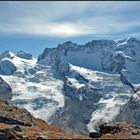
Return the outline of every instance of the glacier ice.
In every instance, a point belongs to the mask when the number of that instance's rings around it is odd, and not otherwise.
[[[90,131],[94,131],[98,130],[98,125],[103,122],[115,121],[116,119],[121,120],[119,116],[123,116],[120,111],[127,112],[125,104],[130,104],[131,95],[134,91],[129,85],[132,84],[136,90],[139,89],[140,77],[140,41],[133,37],[117,41],[109,40],[93,40],[83,45],[79,45],[68,41],[62,44],[59,44],[57,48],[47,48],[39,55],[38,60],[34,59],[31,55],[24,51],[19,52],[15,55],[11,52],[7,51],[0,55],[0,61],[7,60],[8,62],[8,73],[5,69],[5,74],[1,72],[1,77],[9,84],[13,91],[12,102],[16,105],[25,108],[37,117],[41,118],[50,123],[63,128],[68,131],[74,133],[86,134]],[[126,79],[125,80],[121,79],[121,71]],[[138,101],[139,99],[138,92],[134,96]],[[13,64],[17,68],[13,70]],[[8,74],[11,69],[12,68],[11,74]],[[130,84],[125,84],[128,80]],[[124,119],[129,120],[126,116]],[[131,110],[128,105],[128,110]],[[130,118],[136,119],[131,116]]]

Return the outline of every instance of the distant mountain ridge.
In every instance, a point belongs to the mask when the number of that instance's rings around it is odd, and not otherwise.
[[[43,64],[49,65],[56,68],[56,70],[64,63],[70,63],[74,65],[79,66],[98,71],[100,71],[112,73],[118,73],[122,70],[125,69],[125,71],[128,77],[135,83],[139,82],[140,80],[140,79],[136,79],[135,82],[131,75],[132,72],[135,75],[139,75],[140,63],[140,48],[140,41],[133,37],[131,37],[126,39],[118,41],[108,40],[94,40],[89,42],[84,45],[78,45],[69,41],[62,44],[59,44],[57,48],[46,48],[42,54],[38,56],[38,63]]]

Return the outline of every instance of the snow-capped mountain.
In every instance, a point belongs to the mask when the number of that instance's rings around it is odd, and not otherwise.
[[[75,44],[70,41],[66,42],[62,44],[59,44],[57,48],[53,48],[51,49],[46,48],[42,54],[38,57],[38,61],[40,64],[44,64],[49,65],[56,68],[57,71],[59,67],[59,66],[63,64],[64,63],[70,63],[76,66],[84,67],[90,69],[98,71],[106,72],[111,73],[118,73],[123,69],[125,69],[125,74],[135,83],[139,83],[140,81],[139,77],[140,77],[139,73],[140,65],[140,48],[139,50],[140,45],[140,41],[135,38],[132,37],[127,39],[119,41],[107,40],[94,40],[85,44],[86,45],[79,45]]]
[[[33,115],[37,117],[43,117],[41,118],[47,121],[50,116],[58,109],[56,108],[63,107],[64,105],[64,96],[61,91],[62,90],[63,82],[52,77],[52,74],[49,66],[38,65],[36,62],[37,60],[33,58],[32,59],[28,59],[29,54],[26,53],[27,57],[24,55],[24,59],[10,52],[7,53],[12,54],[12,58],[5,58],[1,59],[0,64],[4,59],[9,59],[11,63],[16,69],[13,73],[8,73],[9,70],[12,69],[11,65],[10,66],[8,62],[7,65],[3,65],[2,69],[4,69],[6,73],[2,73],[1,77],[8,83],[9,83],[10,87],[12,88],[13,94],[12,100],[14,104],[18,106],[23,107],[30,111]],[[45,112],[45,115],[41,115],[44,114]],[[6,67],[9,66],[9,68]],[[22,53],[23,55],[23,50]]]
[[[0,76],[10,85],[13,94],[11,99],[14,104],[20,107],[24,107],[36,117],[38,117],[48,122],[64,129],[70,132],[77,133],[86,134],[90,131],[97,131],[100,124],[104,122],[110,122],[118,120],[123,121],[129,121],[129,118],[121,119],[122,115],[120,111],[127,112],[126,109],[131,102],[132,94],[137,91],[134,95],[138,94],[140,79],[140,41],[133,37],[117,41],[109,40],[94,40],[83,45],[78,45],[69,41],[59,45],[55,48],[46,48],[43,53],[39,55],[38,60],[34,59],[31,54],[24,51],[20,51],[16,55],[9,51],[4,52],[0,56]],[[131,112],[133,110],[127,109]],[[136,122],[139,126],[138,120]],[[132,112],[130,118],[132,118]]]

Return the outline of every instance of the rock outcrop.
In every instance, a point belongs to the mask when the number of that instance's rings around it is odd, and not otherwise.
[[[24,109],[18,109],[18,108],[13,106],[12,103],[11,103],[7,101],[4,101],[1,97],[0,100],[0,106],[1,104],[0,111],[0,123],[10,124],[12,125],[14,124],[26,126],[34,126],[34,122],[32,121],[32,117],[30,113]]]
[[[123,121],[128,122],[134,124],[138,127],[140,127],[140,123],[139,119],[140,115],[140,92],[133,94],[128,102],[120,109],[120,113],[118,115],[115,120],[118,121]]]
[[[12,61],[10,60],[12,59],[7,58],[3,58],[0,62],[0,74],[6,75],[10,75],[14,73],[16,71],[16,67]]]
[[[78,135],[70,134],[67,133],[61,129],[55,127],[47,124],[47,123],[39,119],[33,117],[26,109],[18,108],[14,106],[9,102],[4,100],[0,97],[0,139],[6,140],[13,139],[57,139],[89,139],[89,137],[87,136]]]
[[[4,58],[8,58],[11,59],[15,56],[12,52],[8,51],[3,52],[0,56],[0,60]]]
[[[114,123],[105,123],[99,126],[100,130],[99,132],[92,132],[88,135],[93,138],[104,139],[139,139],[140,137],[140,128],[138,128],[134,125],[128,123],[122,122],[118,122]]]

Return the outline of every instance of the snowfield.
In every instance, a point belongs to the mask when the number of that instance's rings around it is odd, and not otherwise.
[[[38,83],[28,81],[28,79],[21,78],[14,76],[2,76],[2,77],[5,81],[9,83],[13,90],[13,95],[12,100],[14,104],[20,107],[26,108],[29,111],[36,117],[40,118],[46,121],[47,121],[50,116],[55,113],[55,111],[59,108],[64,106],[64,97],[61,90],[62,90],[63,84],[61,81],[53,79]],[[41,114],[43,113],[44,115]]]
[[[111,122],[116,121],[117,116],[121,120],[118,116],[122,116],[120,111],[122,110],[127,112],[127,107],[130,108],[127,104],[135,102],[139,104],[140,100],[139,95],[133,92],[139,91],[140,87],[140,41],[135,38],[127,38],[119,41],[107,40],[94,40],[89,42],[84,45],[79,45],[75,44],[70,41],[61,44],[56,48],[46,48],[43,53],[39,55],[38,60],[33,58],[32,55],[24,51],[20,51],[16,55],[9,51],[4,52],[0,56],[0,76],[11,86],[13,95],[11,101],[17,106],[25,108],[29,111],[36,117],[40,118],[69,132],[80,134],[86,134],[92,131],[98,131],[98,126],[104,122]],[[135,115],[129,117],[136,122]],[[130,103],[133,94],[134,98]],[[126,121],[124,117],[122,121]],[[127,120],[130,120],[127,115]]]
[[[16,67],[17,68],[16,72],[12,75],[6,76],[8,75],[1,75],[2,78],[11,86],[13,94],[12,100],[14,104],[20,107],[26,108],[29,111],[36,117],[41,118],[46,121],[47,121],[50,116],[55,113],[55,111],[59,108],[64,106],[64,97],[62,93],[63,83],[62,81],[56,79],[51,76],[51,73],[47,73],[50,71],[50,67],[40,66],[39,67],[36,63],[36,59],[29,60],[20,58],[16,56],[15,55],[11,61]],[[34,69],[35,74],[31,74],[28,70],[30,70],[30,68]],[[45,115],[41,115],[44,114],[45,112]]]

